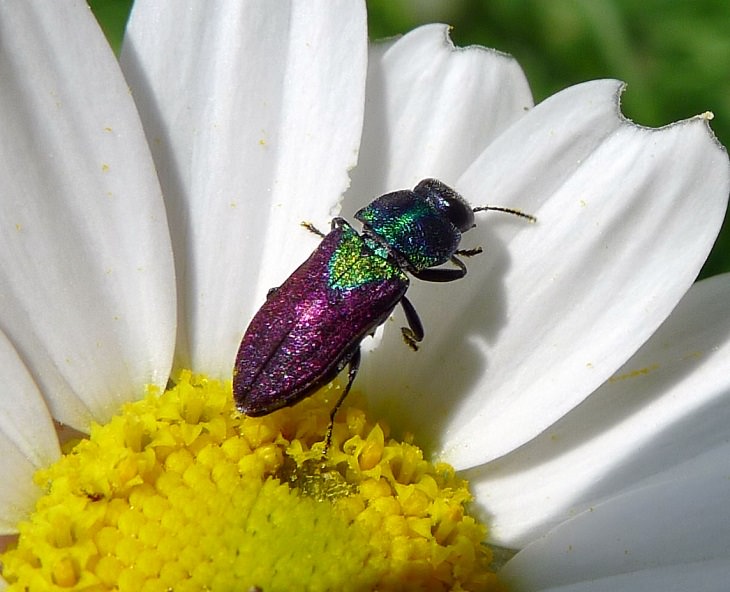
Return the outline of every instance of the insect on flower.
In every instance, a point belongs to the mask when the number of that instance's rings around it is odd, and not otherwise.
[[[408,326],[402,328],[403,339],[415,351],[425,335],[423,326],[414,307],[405,295],[410,282],[408,274],[427,282],[449,282],[463,278],[468,270],[459,256],[467,257],[482,253],[481,249],[459,250],[462,233],[475,226],[474,212],[490,210],[502,211],[535,221],[534,217],[513,209],[489,206],[473,208],[455,191],[436,179],[424,179],[412,190],[401,190],[380,196],[354,215],[364,226],[360,234],[343,218],[333,218],[329,234],[325,235],[308,223],[302,225],[324,238],[309,258],[278,287],[270,290],[266,300],[247,328],[237,355],[233,372],[233,393],[239,410],[249,416],[263,416],[283,407],[295,404],[335,378],[348,365],[348,383],[331,412],[324,451],[329,449],[334,418],[351,387],[359,369],[361,341],[386,320],[398,303],[403,307]],[[436,268],[450,260],[456,267]]]

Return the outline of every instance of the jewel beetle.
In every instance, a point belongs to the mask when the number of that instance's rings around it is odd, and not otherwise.
[[[335,415],[350,390],[359,368],[361,342],[386,320],[398,303],[402,305],[408,326],[401,329],[404,340],[414,351],[424,336],[423,326],[414,307],[405,295],[409,285],[409,275],[428,282],[449,282],[463,278],[468,270],[459,256],[473,256],[482,249],[459,250],[462,234],[475,226],[474,212],[489,210],[503,211],[535,221],[534,217],[513,209],[490,206],[472,208],[460,194],[436,179],[424,179],[412,190],[402,190],[382,195],[356,213],[355,218],[364,225],[360,234],[342,217],[333,218],[329,234],[325,235],[309,224],[303,224],[323,238],[319,246],[280,286],[269,291],[266,301],[249,324],[238,350],[233,372],[233,392],[238,409],[249,416],[262,416],[302,400],[332,380],[348,365],[348,382],[331,412],[324,450],[328,450]],[[450,261],[455,267],[436,267]]]

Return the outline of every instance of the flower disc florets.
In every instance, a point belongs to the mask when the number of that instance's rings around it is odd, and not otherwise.
[[[90,437],[72,444],[58,463],[37,474],[36,482],[45,490],[33,514],[21,526],[17,545],[2,556],[3,574],[14,590],[111,590],[128,591],[246,590],[257,586],[264,590],[481,590],[497,584],[486,568],[491,558],[481,543],[485,529],[464,513],[464,505],[471,498],[464,484],[447,464],[430,464],[415,445],[388,439],[386,427],[368,422],[363,411],[352,406],[341,410],[328,456],[322,460],[322,438],[338,388],[331,386],[300,404],[259,419],[241,416],[232,405],[231,385],[183,372],[165,393],[149,392],[143,400],[128,404],[107,426],[93,426]]]

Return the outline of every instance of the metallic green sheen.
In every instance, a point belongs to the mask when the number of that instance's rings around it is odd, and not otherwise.
[[[334,251],[328,264],[329,274],[329,284],[331,288],[345,290],[359,287],[371,282],[382,280],[397,279],[407,283],[408,279],[404,272],[397,266],[374,252],[357,232],[350,228],[346,233],[338,249]]]
[[[445,215],[436,209],[433,204],[411,192],[395,192],[380,197],[358,212],[356,216],[372,233],[380,237],[381,241],[407,260],[412,270],[421,270],[442,264],[450,258],[458,247],[461,234]]]

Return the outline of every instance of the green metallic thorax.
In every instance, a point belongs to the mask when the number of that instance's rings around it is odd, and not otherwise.
[[[391,249],[405,259],[413,270],[420,270],[439,265],[447,261],[455,253],[462,235],[447,218],[426,201],[413,196],[411,192],[396,192],[382,196],[357,212],[355,216],[375,235],[379,236]]]
[[[396,279],[407,283],[408,279],[404,272],[396,265],[386,260],[387,252],[373,241],[367,241],[349,226],[344,226],[343,231],[343,237],[339,246],[333,253],[328,263],[329,273],[329,284],[331,288],[342,289],[352,289],[374,281]]]

